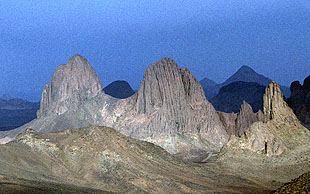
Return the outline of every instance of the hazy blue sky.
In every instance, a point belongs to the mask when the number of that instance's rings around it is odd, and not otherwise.
[[[127,80],[137,90],[143,77],[143,71],[150,64],[164,57],[171,57],[182,67],[188,67],[198,80],[207,77],[217,82],[223,81],[243,65],[248,65],[258,72],[284,85],[288,85],[294,80],[301,80],[310,74],[310,0],[193,0],[189,1],[171,0],[142,1],[134,0],[121,1],[113,0],[64,0],[12,0],[8,1],[0,0],[0,95],[4,93],[32,100],[39,100],[43,86],[50,80],[55,69],[59,65],[67,62],[71,56],[78,53],[87,58],[90,64],[94,67],[104,86],[117,79]]]

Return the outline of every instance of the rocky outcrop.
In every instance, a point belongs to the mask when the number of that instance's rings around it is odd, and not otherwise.
[[[300,133],[305,133],[306,137],[307,136],[305,131],[299,122],[297,118],[284,100],[280,87],[276,82],[271,82],[266,89],[264,97],[264,122],[257,122],[250,126],[249,131],[245,133],[242,137],[241,144],[242,146],[255,152],[263,153],[269,156],[282,154],[285,150],[289,148],[291,149],[297,145],[301,143],[302,138],[297,142],[293,137]]]
[[[301,85],[299,81],[294,81],[291,85],[290,90],[291,88],[291,96],[287,101],[288,105],[292,108],[294,112],[303,125],[309,129],[310,129],[310,76],[308,76],[304,81],[303,85]]]
[[[131,87],[128,82],[120,80],[118,80],[111,83],[102,90],[107,94],[111,96],[119,99],[123,99],[127,98],[131,96],[135,93]]]
[[[7,133],[6,136],[13,137],[27,128],[31,128],[41,132],[60,131],[71,128],[79,128],[91,125],[114,127],[117,131],[134,138],[151,142],[156,144],[164,148],[172,154],[176,154],[185,159],[190,159],[195,158],[195,161],[201,161],[208,157],[209,152],[218,152],[227,141],[229,137],[216,111],[210,103],[205,98],[202,87],[188,69],[184,68],[179,69],[177,64],[171,59],[165,58],[151,65],[145,70],[145,74],[139,91],[131,97],[124,99],[116,99],[102,92],[100,81],[96,81],[98,78],[93,70],[84,59],[77,55],[70,59],[70,61],[65,65],[58,67],[49,85],[45,87],[42,95],[41,106],[37,119],[17,129]],[[79,76],[78,80],[75,76]]]
[[[260,110],[256,113],[253,112],[251,105],[244,101],[242,105],[241,106],[239,113],[237,114],[236,123],[235,134],[240,137],[240,136],[244,134],[254,122],[261,121],[263,120],[263,114]]]
[[[272,80],[254,71],[251,67],[244,65],[235,73],[231,76],[224,82],[220,84],[214,85],[203,85],[204,90],[208,99],[209,100],[210,100],[217,95],[222,87],[232,83],[235,82],[252,82],[267,87],[268,85]],[[289,88],[285,86],[281,86],[281,90],[287,98],[288,97],[290,96],[290,90]],[[250,99],[242,99],[245,100],[251,104],[254,110],[257,111],[252,104],[249,100]],[[235,111],[237,112],[240,105],[240,104],[236,107]]]
[[[223,124],[226,130],[229,135],[233,135],[239,137],[240,137],[247,131],[248,131],[250,126],[254,123],[258,121],[263,121],[264,117],[263,113],[259,110],[258,112],[254,113],[252,109],[251,105],[244,101],[240,108],[238,113],[230,113],[218,112],[218,113]]]
[[[53,113],[59,115],[64,113],[68,110],[76,107],[76,105],[101,93],[102,89],[101,81],[96,74],[95,70],[89,65],[87,60],[83,57],[79,55],[75,55],[71,57],[67,64],[65,64],[58,66],[49,84],[44,87],[42,94],[40,105],[40,109],[37,113],[37,117],[39,118],[48,114]]]
[[[174,141],[182,142],[178,140],[180,135],[187,141],[192,138],[201,141],[205,141],[209,144],[219,148],[226,143],[228,136],[220,120],[218,115],[213,107],[206,99],[201,86],[188,69],[184,68],[179,69],[176,63],[171,59],[165,58],[153,64],[152,64],[145,70],[144,77],[139,90],[132,98],[135,99],[134,105],[135,113],[139,117],[144,118],[142,121],[134,122],[133,127],[138,125],[140,129],[132,131],[131,135],[140,139],[149,139],[151,136],[152,142],[163,145],[168,145],[175,148],[169,150],[172,152],[178,152],[182,149],[175,146]],[[199,143],[198,147],[204,145],[204,143]],[[177,137],[174,139],[170,142],[172,137]],[[191,149],[189,146],[185,149]],[[194,145],[192,148],[196,149]],[[191,141],[195,142],[196,140]]]
[[[282,154],[285,150],[286,148],[282,140],[276,135],[269,131],[268,125],[267,125],[261,121],[253,124],[248,131],[245,132],[241,141],[241,148],[244,149],[248,149],[252,151],[257,153],[266,154],[267,156],[278,155]]]
[[[219,117],[224,126],[225,129],[229,136],[233,135],[236,136],[236,125],[237,113],[232,113],[218,112]]]

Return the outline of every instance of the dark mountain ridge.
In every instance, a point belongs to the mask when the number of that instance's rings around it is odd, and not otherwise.
[[[123,80],[118,80],[111,83],[103,89],[104,92],[109,95],[116,98],[120,99],[124,99],[129,97],[133,95],[135,92],[132,88],[129,83]]]
[[[229,84],[233,82],[239,81],[248,82],[255,82],[266,87],[272,80],[254,71],[251,67],[244,65],[239,69],[223,83],[215,85],[206,85],[205,82],[199,82],[201,83],[204,90],[206,96],[208,100],[210,100],[219,93],[220,88]],[[290,91],[288,87],[284,86],[280,86],[284,96],[289,97],[290,95]]]
[[[214,108],[218,111],[229,113],[233,112],[237,113],[243,101],[245,101],[250,104],[253,109],[254,112],[257,112],[258,110],[262,110],[263,106],[263,97],[265,90],[266,87],[255,82],[249,82],[237,81],[226,85],[221,88],[220,89],[218,95],[212,98],[210,102],[213,104]]]

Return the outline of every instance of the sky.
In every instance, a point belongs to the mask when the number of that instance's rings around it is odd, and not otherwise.
[[[0,0],[0,95],[5,94],[33,101],[39,101],[43,87],[48,83],[58,65],[66,63],[70,57],[77,53],[85,57],[96,71],[104,86],[116,80],[127,80],[136,91],[139,87],[146,67],[164,57],[169,57],[175,60],[180,67],[187,67],[199,81],[206,77],[220,83],[224,81],[244,64],[252,67],[255,71],[272,79],[283,85],[289,86],[292,81],[297,80],[303,81],[306,76],[310,75],[310,0],[193,0],[189,1],[173,0],[120,0],[65,0],[12,0],[8,1]]]

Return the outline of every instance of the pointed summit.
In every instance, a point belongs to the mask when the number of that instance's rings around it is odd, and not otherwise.
[[[300,126],[300,123],[295,115],[292,110],[284,100],[282,92],[281,92],[279,84],[273,81],[269,84],[269,86],[265,89],[265,93],[263,98],[264,102],[263,104],[264,118],[264,122],[268,122],[269,121],[274,120],[274,122],[284,122],[288,124],[293,124],[296,126]]]
[[[91,98],[102,92],[102,87],[101,82],[96,73],[94,69],[89,65],[87,60],[83,57],[77,54],[76,54],[65,64],[58,66],[49,84],[44,87],[42,94],[40,105],[40,109],[37,114],[38,118],[50,112],[58,114],[62,114],[68,110],[70,106],[75,106],[86,99]]]
[[[205,145],[200,141],[209,142],[215,149],[219,149],[228,141],[228,136],[223,126],[217,113],[211,104],[206,99],[202,87],[188,69],[184,68],[179,68],[175,61],[169,58],[164,58],[151,65],[145,70],[143,79],[139,91],[135,94],[136,102],[134,103],[136,114],[145,119],[140,119],[131,128],[139,126],[139,130],[132,131],[131,135],[140,139],[152,138],[152,142],[162,146],[172,153],[185,152],[191,149],[196,150],[206,150]],[[187,142],[183,142],[193,138],[194,136],[197,137],[195,146],[190,147]],[[179,139],[179,134],[182,134],[183,139]],[[173,145],[171,141],[177,142]]]
[[[229,84],[233,82],[239,81],[250,82],[255,82],[262,85],[267,86],[272,80],[260,74],[256,73],[253,69],[248,66],[243,65],[235,74],[234,74],[225,81],[223,85],[225,85]]]

